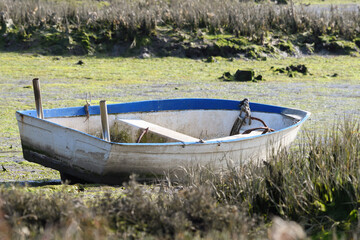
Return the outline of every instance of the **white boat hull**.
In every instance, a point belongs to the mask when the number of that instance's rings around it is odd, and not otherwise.
[[[113,184],[119,184],[131,174],[135,173],[142,179],[175,172],[183,167],[190,167],[196,165],[211,165],[216,169],[226,168],[229,163],[236,165],[245,164],[251,161],[266,160],[272,154],[277,152],[281,149],[288,147],[295,138],[304,120],[309,116],[308,112],[290,109],[282,110],[282,113],[253,112],[253,115],[263,119],[270,127],[279,130],[272,133],[228,136],[235,119],[239,115],[239,110],[219,109],[194,109],[190,110],[182,109],[175,110],[110,113],[109,120],[113,132],[121,128],[116,124],[122,119],[142,119],[191,136],[200,141],[194,142],[139,143],[129,142],[124,143],[103,141],[98,135],[101,131],[99,114],[92,114],[89,120],[82,114],[71,116],[51,116],[51,112],[47,115],[45,110],[45,119],[40,119],[34,116],[34,112],[17,112],[16,114],[19,126],[24,158],[31,161],[56,169],[67,175],[90,182]],[[251,126],[246,126],[243,130],[260,125],[254,122]],[[133,131],[127,138],[132,138]]]

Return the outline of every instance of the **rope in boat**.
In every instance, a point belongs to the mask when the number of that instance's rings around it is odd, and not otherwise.
[[[257,130],[261,130],[261,129],[263,130],[262,134],[264,134],[270,132],[274,132],[275,130],[271,128],[268,127],[263,120],[259,119],[260,118],[251,117],[252,120],[256,120],[261,122],[264,126],[265,127],[259,127],[245,130],[242,134],[248,134],[252,132],[253,131]]]
[[[148,132],[149,128],[148,126],[147,128],[143,130],[143,131],[140,135],[136,141],[136,143],[140,143],[140,142],[144,135]]]
[[[246,130],[241,134],[248,134],[256,130],[263,130],[262,134],[263,134],[276,131],[273,129],[268,127],[264,121],[258,118],[254,117],[251,116],[251,112],[248,98],[245,98],[245,99],[241,101],[239,105],[240,109],[240,113],[238,117],[236,119],[231,130],[230,135],[230,136],[235,135],[240,133],[240,130],[243,125],[246,124],[246,119],[248,119],[248,124],[251,125],[251,120],[256,120],[261,122],[264,126],[265,127],[258,127]],[[241,116],[244,111],[245,117]]]

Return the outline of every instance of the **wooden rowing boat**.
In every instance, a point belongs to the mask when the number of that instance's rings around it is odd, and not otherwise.
[[[112,104],[107,105],[110,141],[102,139],[103,130],[101,125],[100,106],[95,106],[47,109],[43,111],[44,119],[38,118],[36,110],[22,111],[16,112],[24,158],[28,160],[60,171],[63,178],[83,180],[89,182],[112,184],[119,184],[131,174],[135,172],[141,179],[175,172],[181,167],[210,164],[217,169],[226,168],[229,162],[235,165],[244,164],[250,161],[266,160],[273,153],[287,147],[295,138],[300,127],[309,116],[309,112],[300,110],[256,103],[250,103],[251,115],[252,119],[261,119],[267,126],[260,121],[252,120],[250,125],[246,115],[239,115],[241,101],[218,99],[194,99],[175,99],[157,100]],[[230,137],[230,133],[236,121],[246,118],[239,132]]]

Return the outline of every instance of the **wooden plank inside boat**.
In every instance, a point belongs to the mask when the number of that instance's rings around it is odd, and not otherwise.
[[[158,139],[160,138],[159,142],[199,142],[200,139],[192,137],[187,135],[155,124],[139,119],[117,119],[116,121],[118,129],[126,130],[129,134],[133,136],[131,139],[132,142],[135,142],[135,137],[134,132],[139,136],[139,129],[143,130],[147,129],[149,135],[153,134],[158,135]],[[148,137],[146,142],[149,142],[151,137]]]

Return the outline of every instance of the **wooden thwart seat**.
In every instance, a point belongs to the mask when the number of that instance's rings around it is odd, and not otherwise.
[[[139,119],[118,119],[116,120],[120,123],[127,124],[127,125],[141,129],[147,129],[148,127],[148,132],[156,134],[161,136],[162,137],[167,139],[172,142],[198,142],[200,139],[189,136],[161,126]]]

